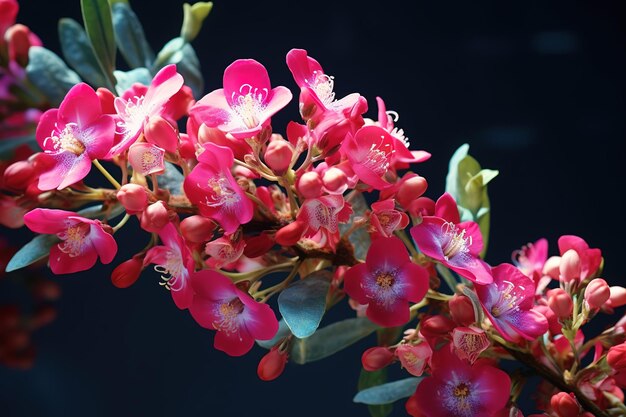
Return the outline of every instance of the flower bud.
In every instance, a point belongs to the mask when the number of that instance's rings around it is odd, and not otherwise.
[[[270,141],[265,152],[264,157],[265,163],[278,175],[283,175],[289,167],[293,154],[292,146],[285,139],[275,139],[276,136],[273,136],[273,140]]]
[[[18,63],[22,67],[26,67],[28,64],[28,52],[31,45],[30,37],[31,33],[29,28],[27,26],[20,24],[15,24],[8,29],[5,34],[5,39],[8,44],[8,51],[10,60]]]
[[[282,374],[289,356],[286,351],[281,351],[278,346],[274,346],[260,361],[257,369],[257,373],[260,379],[264,381],[272,381]]]
[[[11,26],[15,21],[19,8],[18,2],[15,0],[0,0],[0,46],[2,43],[2,36],[9,26]]]
[[[307,225],[305,222],[295,221],[283,227],[277,231],[275,239],[277,243],[283,246],[292,246],[296,244],[301,238],[303,234],[307,227]]]
[[[420,344],[414,345],[409,343],[401,344],[395,349],[395,356],[397,356],[401,363],[403,368],[411,374],[415,376],[421,376],[427,363],[429,363],[433,352],[429,344],[423,341]]]
[[[456,294],[449,300],[449,306],[451,315],[454,320],[459,324],[463,326],[468,326],[475,321],[474,309],[471,301],[468,297]]]
[[[171,153],[175,153],[178,146],[178,135],[175,127],[162,117],[157,115],[151,117],[144,127],[144,134],[147,141]]]
[[[183,6],[184,13],[183,24],[181,30],[181,36],[186,42],[190,42],[196,38],[202,26],[203,22],[211,11],[213,6],[213,2],[198,2],[192,5],[185,3]]]
[[[96,90],[96,93],[99,99],[103,114],[117,114],[114,104],[115,99],[115,95],[111,91],[103,87],[101,87]]]
[[[143,229],[150,232],[158,233],[170,220],[170,215],[166,207],[164,202],[158,201],[148,206],[142,214],[140,224]]]
[[[4,172],[4,185],[9,188],[16,191],[24,191],[32,181],[36,175],[36,171],[33,165],[28,161],[19,161],[8,166]]]
[[[580,278],[581,269],[581,265],[580,258],[577,252],[573,249],[569,249],[562,255],[560,264],[559,269],[560,275],[559,279],[564,282],[570,282],[576,280]]]
[[[373,347],[366,350],[362,355],[362,364],[364,369],[368,371],[376,371],[384,368],[393,362],[395,356],[393,351],[386,347]]]
[[[608,302],[612,308],[617,308],[626,305],[626,288],[619,286],[610,286],[610,297]]]
[[[573,394],[569,394],[564,392],[560,392],[552,396],[550,403],[552,410],[556,413],[558,417],[578,417],[580,408]]]
[[[426,179],[420,176],[414,176],[402,182],[400,186],[396,195],[396,199],[402,207],[407,208],[410,206],[411,202],[423,195],[426,190],[428,186]]]
[[[248,237],[245,238],[246,244],[244,251],[244,255],[249,258],[255,258],[261,256],[265,254],[271,249],[275,242],[269,235],[270,234],[264,232],[256,236]]]
[[[571,296],[567,292],[560,288],[556,288],[548,291],[547,293],[548,297],[548,304],[557,317],[561,319],[568,318],[571,316],[573,309],[573,302]]]
[[[323,183],[320,178],[318,173],[314,171],[310,171],[303,174],[299,179],[297,184],[297,188],[299,192],[305,199],[310,198],[315,198],[320,196],[322,192]]]
[[[542,274],[550,277],[553,279],[558,280],[560,274],[559,270],[561,262],[561,256],[551,256],[546,262],[543,267]]]
[[[200,215],[194,215],[184,219],[180,224],[181,233],[185,240],[194,243],[202,243],[210,240],[217,225],[210,219]]]
[[[447,336],[455,327],[455,323],[451,320],[441,315],[434,315],[422,320],[422,324],[421,331],[422,335],[427,338],[434,338]]]
[[[584,294],[584,298],[590,308],[593,309],[602,307],[607,301],[610,297],[610,289],[606,281],[600,278],[597,278],[590,281],[585,290]]]
[[[143,211],[148,206],[148,194],[145,188],[139,184],[124,184],[118,191],[116,196],[119,202],[124,206],[128,213],[133,214]]]
[[[332,192],[343,192],[347,188],[348,178],[345,173],[345,172],[340,169],[335,167],[330,167],[323,175],[323,181],[324,187],[328,190]]]
[[[118,265],[112,272],[111,279],[113,285],[118,288],[125,288],[129,287],[137,281],[143,269],[143,260],[139,257],[134,257]]]
[[[610,348],[607,354],[607,362],[612,369],[619,372],[626,371],[626,342],[621,344],[617,345]]]

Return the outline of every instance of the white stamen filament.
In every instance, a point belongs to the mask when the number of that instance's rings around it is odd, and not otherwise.
[[[232,103],[231,107],[237,116],[247,128],[254,128],[260,124],[261,115],[265,109],[265,102],[268,98],[269,92],[267,88],[260,90],[248,84],[243,84],[240,89],[239,94],[233,92],[231,96]]]
[[[455,224],[451,222],[447,222],[442,225],[442,230],[448,239],[446,243],[443,245],[442,249],[444,253],[444,258],[446,261],[460,253],[465,253],[469,252],[469,248],[472,244],[472,236],[466,236],[466,229],[461,229],[459,230]]]
[[[86,150],[85,146],[82,139],[82,132],[80,132],[76,123],[67,123],[62,131],[59,131],[55,123],[55,130],[52,131],[49,137],[44,140],[44,147],[48,140],[52,141],[54,151],[67,151],[79,156]]]

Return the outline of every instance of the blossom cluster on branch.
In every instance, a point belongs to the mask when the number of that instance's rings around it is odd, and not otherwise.
[[[53,274],[73,274],[115,261],[111,282],[118,288],[130,287],[141,277],[158,280],[180,310],[187,310],[198,325],[214,333],[214,348],[234,357],[246,354],[257,344],[268,350],[258,365],[258,377],[268,381],[279,377],[288,362],[302,364],[322,359],[374,333],[377,343],[362,354],[363,369],[354,401],[369,405],[372,415],[389,415],[392,402],[406,398],[406,411],[414,417],[521,416],[518,401],[529,375],[542,376],[536,404],[548,417],[617,416],[626,413],[622,388],[626,387],[625,319],[591,338],[581,330],[598,314],[609,314],[626,303],[626,290],[602,280],[603,255],[578,236],[564,235],[558,241],[558,255],[550,256],[545,238],[514,251],[512,262],[495,265],[486,262],[490,209],[487,186],[499,172],[482,168],[463,144],[452,157],[443,195],[429,193],[427,180],[412,170],[432,156],[414,148],[381,98],[376,98],[376,119],[365,117],[371,103],[358,93],[335,98],[334,79],[302,48],[287,52],[286,63],[298,88],[299,117],[278,130],[271,119],[293,99],[290,88],[272,85],[266,68],[254,59],[238,59],[225,69],[222,87],[202,96],[203,85],[198,61],[191,45],[213,4],[185,5],[182,32],[155,55],[145,38],[138,20],[127,1],[81,0],[84,25],[66,18],[59,24],[63,52],[73,71],[24,26],[14,23],[18,8],[16,0],[0,0],[0,73],[1,151],[6,153],[0,184],[0,224],[17,229],[24,225],[38,235],[9,260],[6,271],[17,270],[46,258]],[[126,229],[142,230],[146,245],[127,261],[116,255]],[[337,304],[348,302],[356,316],[319,328],[325,312]],[[397,363],[409,374],[403,380],[386,382],[386,368]],[[115,62],[118,49],[132,70],[116,71]],[[111,185],[97,186],[97,173]],[[276,297],[277,310],[267,302]]]

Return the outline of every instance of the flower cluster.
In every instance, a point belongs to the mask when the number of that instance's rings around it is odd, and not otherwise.
[[[623,390],[626,386],[626,349],[623,319],[599,335],[585,336],[581,329],[599,313],[609,313],[626,304],[626,288],[609,286],[602,278],[603,255],[577,236],[562,236],[558,242],[559,256],[548,257],[548,243],[543,239],[514,252],[512,263],[490,264],[485,260],[489,231],[487,185],[498,173],[481,167],[462,146],[452,158],[445,193],[431,194],[426,180],[413,170],[432,155],[415,149],[381,98],[376,97],[376,120],[367,117],[371,102],[357,92],[338,99],[334,91],[335,79],[304,49],[289,50],[285,61],[297,87],[299,118],[276,130],[271,119],[295,98],[286,86],[273,86],[265,66],[253,59],[238,59],[225,69],[222,86],[201,97],[189,71],[193,39],[211,6],[205,2],[186,7],[182,33],[155,56],[144,41],[135,46],[145,60],[138,60],[121,41],[117,46],[134,69],[124,73],[108,66],[107,51],[94,46],[92,58],[101,65],[90,70],[75,65],[78,80],[39,118],[34,136],[38,152],[18,153],[3,169],[0,217],[6,227],[25,227],[48,238],[22,248],[7,265],[10,272],[35,262],[45,250],[52,273],[67,274],[90,270],[97,263],[117,263],[110,276],[114,286],[126,289],[140,278],[157,280],[180,310],[187,310],[199,326],[214,332],[214,348],[234,357],[248,353],[256,343],[269,350],[257,367],[261,380],[277,379],[288,361],[301,364],[318,359],[376,332],[378,343],[361,356],[365,377],[397,362],[412,376],[404,380],[365,388],[354,399],[374,407],[409,396],[405,410],[414,417],[522,416],[517,404],[526,377],[498,369],[500,363],[514,360],[544,378],[537,403],[547,416],[606,416],[625,411]],[[29,49],[41,45],[36,37],[13,21],[17,10],[16,0],[0,0],[8,61],[1,86],[23,77]],[[117,259],[127,228],[139,229],[147,236],[148,244],[127,260]],[[324,313],[340,302],[349,302],[357,316],[317,331]],[[85,11],[85,35],[124,38],[124,25],[117,25],[115,34]],[[120,20],[134,15],[127,2],[95,2]],[[99,171],[111,186],[96,187],[92,171]],[[37,60],[28,64],[33,77],[38,69]],[[267,303],[276,296],[278,310]]]

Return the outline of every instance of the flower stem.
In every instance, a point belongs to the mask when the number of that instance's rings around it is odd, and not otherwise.
[[[130,218],[131,217],[127,212],[124,217],[122,219],[117,225],[113,227],[113,231],[116,232],[123,227]]]
[[[112,177],[110,173],[103,167],[97,159],[95,159],[92,161],[94,165],[107,179],[116,189],[120,189],[121,187],[120,183]]]

